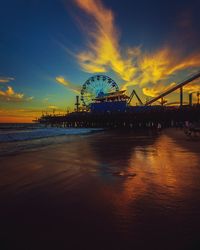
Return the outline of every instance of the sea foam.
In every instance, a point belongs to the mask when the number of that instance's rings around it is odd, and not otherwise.
[[[102,129],[86,128],[43,128],[41,129],[28,130],[10,131],[4,131],[4,133],[0,133],[0,142],[4,142],[21,141],[38,139],[42,138],[58,136],[65,135],[78,135],[90,133],[96,131],[100,130]]]

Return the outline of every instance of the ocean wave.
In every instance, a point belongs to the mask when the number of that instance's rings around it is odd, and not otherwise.
[[[24,131],[7,131],[1,134],[0,135],[0,142],[4,142],[21,141],[38,139],[42,138],[58,136],[65,135],[76,135],[85,134],[100,130],[101,129],[85,128],[45,128],[41,129],[37,129]]]

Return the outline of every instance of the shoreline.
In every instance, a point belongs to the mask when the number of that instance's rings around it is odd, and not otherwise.
[[[165,128],[160,131],[156,129],[148,128],[150,129],[146,129],[140,128],[142,129],[93,129],[85,133],[70,134],[64,135],[63,134],[52,136],[37,138],[29,140],[12,141],[4,142],[0,142],[0,147],[1,151],[0,156],[1,158],[31,151],[32,152],[37,152],[38,150],[51,148],[61,144],[69,143],[86,137],[101,134],[103,133],[121,135],[119,134],[130,136],[128,135],[137,136],[141,135],[148,136],[158,136],[162,134],[166,134],[166,135],[171,137],[178,142],[187,143],[198,142],[200,141],[199,137],[187,137],[182,128]],[[189,147],[192,148],[192,145]]]
[[[68,249],[82,249],[81,246],[87,246],[87,249],[107,250],[112,249],[146,249],[150,246],[155,248],[169,250],[173,245],[175,249],[182,249],[186,246],[199,243],[198,229],[200,222],[200,216],[198,216],[200,209],[200,184],[199,180],[200,172],[200,142],[188,141],[183,131],[176,129],[168,129],[158,134],[128,131],[121,132],[112,130],[88,135],[74,136],[76,139],[58,144],[50,143],[47,147],[39,148],[35,151],[29,151],[1,157],[0,176],[0,198],[2,203],[0,217],[1,223],[0,227],[1,233],[0,239],[7,247],[25,249],[43,249]]]

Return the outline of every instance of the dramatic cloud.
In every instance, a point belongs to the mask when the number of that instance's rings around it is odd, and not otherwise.
[[[172,82],[174,83],[172,83],[167,86],[165,86],[161,84],[154,86],[153,86],[150,88],[145,87],[145,88],[142,89],[144,95],[151,97],[155,97],[171,88],[172,87],[176,85],[176,83]]]
[[[63,77],[61,76],[60,76],[56,77],[57,84],[58,83],[66,87],[70,90],[76,93],[76,94],[80,94],[80,88],[74,84],[70,82]]]
[[[171,88],[175,86],[177,84],[174,82],[170,84],[169,84],[166,86],[165,86],[162,84],[158,84],[150,87],[146,87],[142,88],[143,93],[145,96],[154,97],[155,97],[166,91]],[[186,85],[183,87],[183,91],[186,93],[195,93],[200,92],[200,84],[196,81],[193,83],[189,83],[191,84]],[[174,92],[179,93],[179,89]]]
[[[0,90],[0,98],[1,100],[12,101],[20,101],[24,98],[24,94],[20,93],[18,93],[14,92],[13,88],[9,86],[8,86],[7,90],[3,91],[4,90]]]
[[[9,77],[0,77],[0,101],[13,102],[31,101],[35,98],[33,96],[29,97],[27,97],[22,93],[18,93],[14,91],[13,87],[5,85],[4,83],[9,83],[11,81],[15,80],[15,78]]]
[[[188,69],[196,68],[200,66],[200,54],[192,54],[188,56],[183,57],[180,52],[174,51],[168,47],[164,48],[151,53],[141,53],[137,60],[138,76],[133,79],[132,82],[125,82],[122,87],[125,89],[129,86],[136,85],[143,86],[149,84],[157,85],[158,89],[160,86],[160,80],[162,83],[177,73],[177,71]],[[154,85],[153,88],[157,88]]]
[[[88,40],[88,50],[82,52],[77,55],[78,60],[81,66],[84,71],[92,73],[101,72],[105,72],[111,69],[119,75],[123,80],[128,81],[132,79],[135,74],[136,70],[132,62],[132,58],[124,59],[120,52],[119,39],[118,32],[114,24],[114,16],[112,11],[104,7],[101,1],[87,0],[84,1],[80,0],[75,0],[76,4],[87,14],[92,18],[93,24],[93,28],[90,24],[91,29],[87,30]]]
[[[164,86],[158,85],[160,86],[153,86],[150,88],[143,88],[142,90],[144,95],[148,97],[157,97],[157,96],[175,85],[175,83],[171,83],[170,85],[166,87]],[[198,97],[198,93],[200,93],[200,84],[188,84],[190,85],[186,85],[183,87],[183,91],[188,94],[191,93],[193,93],[193,101],[196,102],[197,102]],[[167,102],[171,99],[169,98],[166,99],[164,97],[164,101],[165,99],[167,105],[180,105],[180,101],[174,102]],[[183,102],[184,104],[188,104],[189,100],[188,98],[188,100]],[[174,92],[179,93],[180,90],[179,89]],[[159,102],[160,102],[160,100],[156,101]]]
[[[193,70],[195,68],[200,67],[200,55],[199,51],[191,54],[183,54],[184,49],[173,49],[169,46],[165,46],[155,51],[148,52],[141,49],[141,47],[136,47],[125,49],[121,49],[119,41],[119,33],[115,25],[114,18],[114,13],[109,9],[104,6],[100,0],[74,0],[78,7],[91,19],[89,25],[84,25],[87,27],[85,30],[88,41],[86,50],[80,52],[76,56],[81,67],[84,71],[92,73],[106,72],[110,70],[114,71],[121,79],[123,83],[121,86],[122,89],[127,89],[127,87],[137,85],[141,87],[149,86],[154,88],[151,91],[151,96],[161,92],[166,88],[165,83],[178,72],[187,69]],[[146,88],[142,91],[147,94],[150,90]]]
[[[195,84],[191,84],[184,86],[183,90],[186,92],[191,93],[200,92],[200,83],[193,83]]]
[[[0,90],[0,100],[5,101],[14,102],[29,101],[33,100],[33,97],[24,97],[26,96],[22,93],[16,93],[12,87],[10,86],[8,86],[6,90]]]

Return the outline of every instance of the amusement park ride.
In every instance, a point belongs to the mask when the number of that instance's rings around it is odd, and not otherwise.
[[[110,78],[110,77],[103,75],[97,75],[91,77],[83,84],[81,92],[81,99],[83,106],[84,110],[89,110],[93,112],[105,112],[120,111],[122,112],[126,110],[127,106],[131,101],[134,95],[135,95],[141,105],[143,105],[142,101],[141,100],[135,91],[136,90],[133,90],[130,96],[129,96],[125,94],[125,90],[119,90],[119,88],[115,81]],[[79,98],[77,95],[76,104],[76,110],[79,111]]]
[[[120,128],[129,127],[139,128],[149,126],[150,123],[155,125],[159,121],[163,123],[163,126],[170,126],[171,122],[178,124],[181,124],[185,121],[199,121],[200,113],[200,105],[192,105],[192,95],[195,93],[189,93],[189,105],[183,105],[183,89],[185,85],[200,77],[200,72],[199,72],[174,86],[158,96],[144,103],[134,89],[129,97],[124,90],[120,90],[117,84],[110,77],[103,75],[96,75],[91,77],[82,85],[81,96],[82,105],[80,105],[79,96],[76,95],[75,112],[69,112],[63,115],[50,114],[46,114],[35,120],[36,121],[46,125],[66,127],[99,127]],[[173,107],[166,107],[166,103],[165,96],[179,89],[180,91],[180,102],[173,103]],[[134,96],[136,97],[139,104],[138,106],[130,106],[131,101]],[[200,98],[200,93],[197,91],[197,104],[199,104]],[[161,105],[152,105],[153,103],[160,102]],[[181,108],[176,108],[177,104],[179,104]]]
[[[187,84],[200,77],[200,71],[194,75],[190,77],[168,90],[164,92],[158,96],[145,103],[144,104],[134,89],[130,96],[126,95],[125,90],[120,90],[116,82],[109,77],[104,75],[96,75],[91,77],[84,83],[82,87],[81,94],[82,108],[80,108],[79,97],[80,96],[76,96],[76,101],[75,105],[76,107],[76,111],[80,111],[82,110],[94,112],[111,112],[116,111],[125,112],[130,105],[132,98],[135,96],[140,106],[148,106],[160,100],[160,104],[163,105],[167,102],[164,97],[173,92],[180,89],[180,106],[184,105],[183,104],[183,87]],[[189,105],[192,105],[192,92],[189,95]],[[197,91],[197,99],[198,99],[197,103],[199,103],[199,98],[200,94]]]

